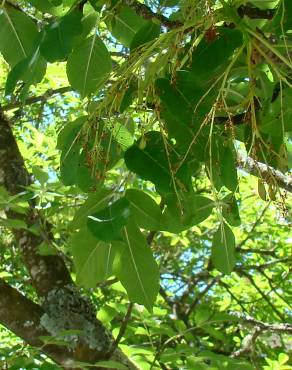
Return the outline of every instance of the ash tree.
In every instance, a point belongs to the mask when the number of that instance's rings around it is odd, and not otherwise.
[[[289,297],[289,267],[291,263],[291,211],[292,101],[292,2],[288,0],[261,1],[227,0],[2,0],[0,6],[0,114],[0,339],[0,360],[2,369],[246,369],[290,369],[291,301]]]

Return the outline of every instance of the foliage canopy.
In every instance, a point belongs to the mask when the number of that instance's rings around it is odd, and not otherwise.
[[[291,216],[292,102],[292,2],[288,0],[143,0],[3,0],[0,6],[1,101],[0,132],[0,224],[1,269],[0,286],[1,359],[3,368],[22,369],[94,368],[99,369],[290,369],[291,302],[289,298],[289,266],[291,262]]]

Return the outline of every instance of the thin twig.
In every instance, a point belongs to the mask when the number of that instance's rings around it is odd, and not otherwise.
[[[241,241],[238,245],[236,249],[237,252],[240,251],[242,246],[250,239],[250,235],[252,235],[256,228],[258,226],[262,219],[268,209],[270,205],[270,202],[268,202],[257,219],[254,223],[251,229],[247,234],[247,237]]]
[[[251,276],[244,271],[241,271],[242,275],[243,275],[249,280],[252,285],[262,297],[268,304],[281,320],[285,322],[284,317],[281,313],[277,308],[268,298],[256,284]]]
[[[208,285],[198,294],[196,298],[189,307],[186,312],[186,314],[187,318],[194,309],[199,302],[202,297],[208,293],[208,292],[213,286],[215,284],[220,280],[222,276],[221,275],[217,275],[219,276],[214,277]]]
[[[115,351],[119,344],[121,340],[125,333],[129,320],[130,320],[133,307],[133,303],[131,302],[130,302],[126,313],[121,323],[120,329],[118,334],[112,345],[108,356],[111,357],[110,355]]]
[[[42,102],[46,101],[54,95],[59,94],[63,94],[72,91],[72,90],[71,86],[66,86],[60,88],[47,90],[44,94],[30,97],[25,100],[24,102],[18,101],[9,103],[6,105],[2,106],[2,111],[8,111],[13,109],[23,107],[21,106],[31,105],[37,102]]]

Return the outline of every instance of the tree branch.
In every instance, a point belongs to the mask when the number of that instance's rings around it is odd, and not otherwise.
[[[219,275],[215,277],[206,285],[206,286],[197,296],[196,298],[189,307],[186,312],[186,316],[188,317],[195,308],[196,306],[199,302],[202,297],[208,293],[208,292],[222,277],[223,276]]]
[[[292,193],[292,175],[284,175],[281,171],[277,170],[272,167],[262,163],[255,160],[250,157],[245,158],[239,157],[237,163],[238,163],[238,167],[242,169],[248,173],[264,180],[268,183],[271,183],[271,179],[272,180],[277,183],[278,186]]]
[[[131,302],[130,302],[126,313],[121,323],[121,324],[118,335],[117,336],[112,345],[112,348],[110,349],[110,353],[113,353],[118,346],[120,341],[124,335],[125,334],[128,323],[131,318],[132,311],[133,307],[133,303]]]
[[[68,358],[71,358],[70,352],[66,347],[53,345],[46,345],[40,340],[40,336],[49,336],[50,334],[43,327],[40,323],[41,318],[44,313],[43,309],[38,305],[28,299],[8,284],[2,279],[0,279],[0,320],[3,325],[25,341],[26,342],[31,345],[39,348],[50,357],[59,364],[65,365]]]
[[[265,19],[270,20],[274,17],[275,13],[275,9],[261,9],[253,6],[249,4],[245,4],[240,6],[237,11],[240,17],[242,18],[245,16],[246,16],[252,19]]]
[[[274,324],[264,322],[256,319],[250,316],[237,313],[230,313],[240,320],[243,325],[252,325],[253,329],[251,333],[245,337],[245,343],[243,347],[233,353],[231,357],[238,357],[246,354],[253,351],[255,344],[256,340],[264,331],[268,331],[280,333],[285,333],[292,334],[292,324],[288,323],[284,323]]]
[[[2,111],[7,111],[27,105],[31,105],[37,102],[44,102],[54,95],[59,94],[64,94],[64,93],[72,91],[72,90],[71,86],[67,86],[59,88],[47,90],[44,94],[39,95],[30,97],[28,98],[23,102],[18,101],[9,103],[5,105],[2,107]]]
[[[157,20],[165,27],[170,30],[173,29],[183,26],[183,25],[184,24],[179,21],[173,21],[164,16],[164,15],[153,12],[151,8],[135,0],[122,0],[122,3],[127,6],[133,9],[136,13],[138,15],[147,20]]]

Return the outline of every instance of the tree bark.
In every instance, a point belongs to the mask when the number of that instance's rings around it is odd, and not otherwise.
[[[53,238],[50,225],[35,210],[33,201],[31,200],[27,214],[20,214],[10,209],[6,210],[6,217],[13,219],[22,219],[28,227],[20,230],[12,229],[20,253],[42,306],[35,303],[25,297],[5,282],[0,279],[0,322],[9,329],[28,343],[39,348],[56,362],[68,370],[73,367],[75,361],[81,362],[92,363],[103,360],[111,359],[123,364],[130,370],[137,370],[136,366],[118,349],[112,351],[114,340],[111,334],[96,317],[95,310],[91,302],[86,299],[72,281],[70,274],[61,256],[57,254],[48,256],[43,256],[38,253],[38,249],[41,242]],[[21,192],[32,182],[25,165],[8,120],[0,111],[0,183],[12,196]],[[65,337],[69,346],[47,345],[41,341],[40,336],[57,336],[59,332],[66,330],[77,330],[78,334]],[[41,232],[37,235],[29,230],[30,227],[37,224]],[[96,365],[95,369],[104,369]]]

